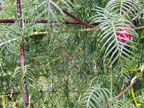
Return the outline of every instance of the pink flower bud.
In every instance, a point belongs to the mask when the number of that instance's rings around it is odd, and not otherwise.
[[[129,28],[119,28],[116,34],[118,37],[120,42],[125,44],[128,40],[132,40],[133,36],[129,33],[128,32]]]

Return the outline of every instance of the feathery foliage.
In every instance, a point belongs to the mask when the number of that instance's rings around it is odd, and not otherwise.
[[[5,108],[25,108],[25,87],[27,86],[29,97],[30,108],[131,108],[143,108],[144,104],[143,99],[143,76],[139,72],[144,61],[144,43],[144,32],[143,28],[144,22],[144,4],[143,0],[63,0],[21,0],[22,14],[22,18],[18,17],[17,6],[16,1],[12,0],[0,0],[0,23],[1,21],[0,30],[1,31],[0,38],[0,107]],[[138,80],[135,85],[123,94],[122,98],[117,99],[116,96],[126,88],[130,84],[131,80],[136,75]],[[24,69],[21,65],[21,55],[25,56],[25,64]],[[25,43],[22,50],[21,42]],[[26,77],[27,82],[23,82]],[[22,22],[22,26],[20,26],[20,22]],[[24,49],[24,54],[21,53]],[[5,23],[9,21],[11,23]]]

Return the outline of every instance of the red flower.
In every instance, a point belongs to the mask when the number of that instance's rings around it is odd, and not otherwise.
[[[128,34],[129,27],[125,29],[123,28],[119,28],[119,29],[116,34],[118,37],[121,43],[126,43],[127,41],[132,39],[133,37],[129,32]]]

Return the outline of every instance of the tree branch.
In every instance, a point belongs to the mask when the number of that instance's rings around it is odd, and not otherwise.
[[[133,86],[137,81],[138,80],[136,76],[134,77],[133,77],[130,84],[122,91],[114,98],[119,99],[121,97]]]
[[[62,11],[68,16],[72,18],[78,22],[82,25],[83,25],[88,28],[94,28],[96,26],[86,23],[88,22],[85,22],[79,19],[75,16],[65,10]]]
[[[59,23],[60,21],[53,20],[49,20],[48,22],[48,20],[40,19],[35,20],[23,19],[23,22],[26,23]],[[16,22],[16,20],[14,19],[0,19],[0,23],[5,23],[12,24]],[[71,24],[75,25],[79,24],[80,25],[85,25],[80,23],[81,22],[75,21],[64,21],[64,24]]]
[[[60,23],[58,21],[54,20],[50,20],[50,21],[42,19],[34,20],[23,19],[23,22],[26,23],[44,23],[42,24],[49,23]],[[90,25],[90,27],[86,25],[85,24],[78,21],[64,21],[64,24],[73,25],[83,25],[87,27],[88,28],[92,28],[97,26],[97,24],[95,25]],[[14,19],[0,19],[0,23],[8,24],[12,24],[16,22],[16,20]],[[135,30],[144,29],[144,25],[140,26],[137,26],[134,28]]]

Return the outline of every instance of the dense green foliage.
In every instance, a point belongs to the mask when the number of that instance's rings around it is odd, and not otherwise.
[[[0,108],[24,108],[24,96],[23,77],[27,78],[27,82],[30,101],[30,108],[132,108],[144,108],[144,91],[143,76],[139,72],[144,61],[144,32],[143,28],[144,22],[144,0],[21,0],[22,8],[22,16],[23,26],[21,32],[19,24],[20,20],[17,15],[17,6],[15,0],[0,0],[1,4],[0,19],[14,19],[16,23],[10,24],[0,24],[0,103]],[[87,28],[86,26],[77,24],[65,24],[65,21],[73,21],[73,19],[66,15],[63,10],[67,11],[81,20],[87,22],[96,27],[92,28]],[[118,99],[115,98],[119,93],[121,91],[128,86],[133,76],[138,76],[138,82],[125,93],[123,94],[122,98]],[[23,70],[21,66],[20,59],[21,54],[20,47],[22,40],[25,44],[25,69]],[[34,21],[40,19],[57,22],[55,23],[38,23]],[[125,38],[124,35],[117,32],[121,30],[122,33],[129,34]]]

